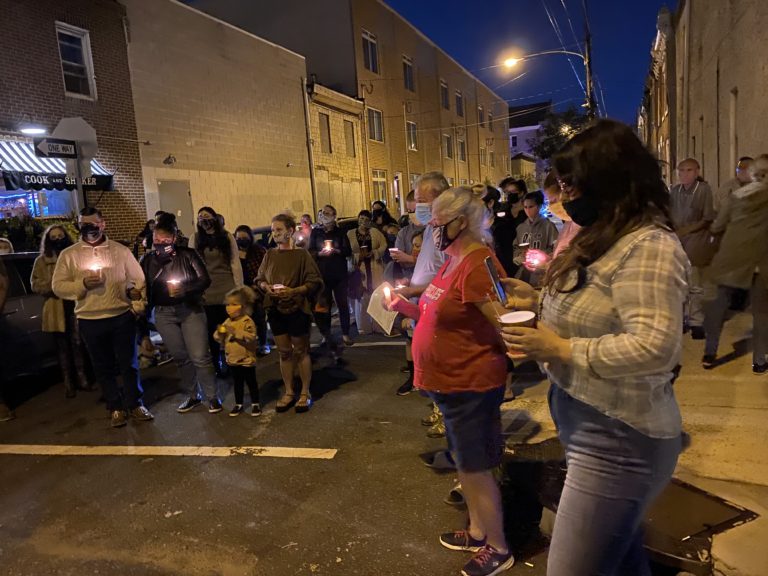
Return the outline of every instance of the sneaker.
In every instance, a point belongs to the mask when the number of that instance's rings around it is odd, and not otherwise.
[[[214,398],[214,399],[210,401],[209,408],[209,413],[213,414],[222,411],[222,405],[221,401],[217,398]]]
[[[399,396],[405,396],[412,392],[414,388],[413,379],[409,377],[397,390],[396,394]]]
[[[177,413],[185,413],[190,411],[196,407],[202,404],[202,399],[198,398],[189,397],[182,403],[177,407]]]
[[[257,353],[258,356],[266,356],[270,354],[271,352],[271,347],[268,345],[263,345],[265,346],[260,346]]]
[[[251,407],[251,413],[250,413],[252,417],[256,417],[261,416],[262,412],[261,408],[259,403],[253,403]]]
[[[691,336],[693,340],[704,340],[706,336],[704,328],[701,326],[691,326],[690,328]]]
[[[485,547],[486,543],[485,538],[479,540],[472,538],[467,530],[460,530],[458,531],[445,533],[440,535],[439,540],[442,546],[451,550],[474,552],[478,552]]]
[[[436,404],[432,403],[432,412],[426,417],[422,418],[421,423],[424,426],[428,426],[430,427],[434,425],[439,421],[440,417],[440,411]]]
[[[707,370],[713,369],[717,364],[716,355],[709,355],[705,354],[702,359],[702,367]]]
[[[502,553],[498,551],[490,545],[485,545],[464,567],[461,572],[461,576],[494,576],[503,572],[511,568],[514,564],[514,558],[511,552]]]
[[[241,404],[235,404],[229,413],[230,418],[231,417],[235,417],[239,415],[243,412],[243,405]]]
[[[753,364],[752,368],[753,374],[758,375],[762,375],[767,373],[768,371],[768,364]]]
[[[155,419],[150,411],[146,407],[142,406],[138,406],[130,411],[130,417],[137,420],[142,421],[147,421]]]
[[[444,423],[442,418],[439,419],[434,425],[430,427],[426,435],[431,438],[440,438],[445,437],[446,431]]]
[[[115,410],[111,412],[111,427],[116,428],[126,426],[127,422],[127,413],[123,410]]]
[[[0,422],[4,422],[12,420],[16,417],[14,413],[5,403],[0,403]]]

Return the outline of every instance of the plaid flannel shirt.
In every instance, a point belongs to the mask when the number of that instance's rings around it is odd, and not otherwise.
[[[689,262],[676,236],[668,229],[657,226],[647,226],[623,237],[603,256],[587,268],[587,283],[577,292],[550,294],[546,288],[542,293],[540,319],[563,337],[571,340],[572,364],[546,363],[544,367],[551,381],[576,398],[652,437],[669,438],[681,434],[681,417],[672,387],[672,371],[679,363],[682,345],[683,308],[688,292]]]

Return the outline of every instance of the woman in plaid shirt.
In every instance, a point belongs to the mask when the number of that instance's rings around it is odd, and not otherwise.
[[[548,576],[650,575],[641,526],[646,510],[672,477],[681,447],[681,418],[672,387],[672,370],[680,361],[684,303],[688,290],[689,262],[671,226],[668,195],[658,163],[626,125],[603,119],[573,138],[552,160],[562,190],[563,208],[582,229],[548,269],[540,301],[530,287],[519,281],[506,280],[512,306],[540,311],[538,328],[504,328],[504,338],[510,351],[541,362],[552,384],[549,394],[550,409],[566,452],[568,469],[556,519],[548,562]]]

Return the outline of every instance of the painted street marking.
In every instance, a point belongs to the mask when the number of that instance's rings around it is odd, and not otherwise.
[[[10,444],[0,444],[0,455],[78,456],[132,456],[151,457],[160,456],[191,457],[222,457],[243,456],[331,460],[338,453],[336,449],[249,446],[222,447],[201,446],[110,446],[64,445]]]
[[[365,347],[378,347],[401,346],[405,346],[407,342],[403,341],[394,341],[388,342],[378,342],[362,343],[356,342],[350,347],[351,349]]]

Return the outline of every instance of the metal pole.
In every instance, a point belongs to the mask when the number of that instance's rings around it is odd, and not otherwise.
[[[407,213],[405,200],[410,190],[411,183],[410,178],[410,171],[409,154],[410,150],[409,145],[409,139],[407,119],[407,103],[404,99],[403,104],[403,111],[405,135],[405,162],[406,172],[404,180],[407,184],[407,192],[403,187],[403,182],[401,182],[400,214],[403,215]]]
[[[593,82],[592,63],[592,56],[591,52],[592,44],[592,40],[588,17],[588,13],[587,0],[582,0],[585,24],[585,54],[584,59],[586,79],[586,104],[588,117],[593,120],[596,116]]]
[[[78,196],[82,199],[83,204],[83,208],[88,208],[88,203],[86,193],[85,194],[82,178],[82,173],[80,163],[81,154],[80,151],[80,145],[77,141],[75,144],[76,153],[76,157],[74,161],[75,165],[75,171],[76,187]]]
[[[312,215],[314,220],[318,215],[318,207],[316,183],[314,164],[314,158],[311,133],[309,102],[307,91],[308,88],[306,78],[301,77],[301,88],[303,96],[303,100],[305,116],[306,134],[306,140],[308,155],[310,181],[313,210]]]

